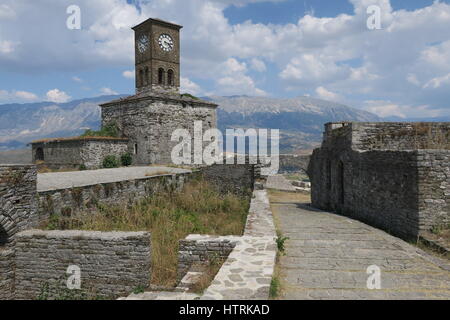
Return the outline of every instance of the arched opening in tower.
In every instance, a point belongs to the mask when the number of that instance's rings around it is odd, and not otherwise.
[[[158,83],[159,85],[163,85],[164,83],[164,69],[160,68],[159,67],[158,74]]]
[[[168,73],[168,84],[169,86],[173,86],[174,84],[174,74],[173,70],[169,70]]]

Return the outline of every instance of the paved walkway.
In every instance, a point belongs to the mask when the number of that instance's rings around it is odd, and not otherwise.
[[[147,174],[152,175],[150,174],[178,173],[189,172],[189,170],[167,167],[157,167],[144,166],[140,167],[129,167],[110,169],[91,170],[70,172],[46,173],[38,174],[37,183],[37,192],[86,186],[103,183],[108,183],[145,178]]]
[[[280,258],[279,266],[283,292],[280,299],[450,299],[450,263],[431,256],[401,240],[360,222],[341,216],[312,209],[308,205],[296,203],[283,195],[272,198],[272,206],[277,223],[284,236],[289,237],[286,243],[286,255]],[[381,290],[367,290],[367,268],[372,265],[377,265],[381,270]]]
[[[296,188],[291,184],[291,182],[286,179],[283,175],[272,175],[274,176],[270,176],[267,178],[266,187],[268,189],[273,189],[285,191],[291,191],[295,192]]]

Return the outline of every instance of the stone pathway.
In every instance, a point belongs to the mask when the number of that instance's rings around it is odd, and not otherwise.
[[[38,192],[76,187],[80,187],[85,186],[103,183],[109,183],[129,180],[145,178],[147,174],[181,173],[190,172],[189,170],[167,167],[159,167],[143,166],[141,167],[129,167],[110,169],[91,170],[70,172],[63,172],[38,174],[37,181],[37,190]]]
[[[286,255],[280,258],[279,267],[283,290],[280,299],[450,299],[450,265],[448,261],[440,260],[405,242],[386,233],[362,223],[345,217],[312,209],[308,205],[297,203],[282,196],[272,197],[272,208],[278,225],[284,236],[289,237],[286,243]],[[381,290],[367,290],[367,267],[377,265],[381,270]]]
[[[272,175],[274,176],[270,176],[267,178],[266,187],[268,189],[273,189],[285,191],[290,191],[295,192],[296,188],[282,175]]]

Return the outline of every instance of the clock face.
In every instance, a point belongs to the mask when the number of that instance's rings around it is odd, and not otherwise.
[[[142,35],[138,40],[138,44],[137,42],[138,49],[140,53],[144,53],[147,49],[149,45],[149,39],[147,35]]]
[[[166,34],[162,34],[159,38],[159,40],[158,40],[160,48],[164,51],[168,52],[174,49],[174,42],[172,38],[168,35]]]

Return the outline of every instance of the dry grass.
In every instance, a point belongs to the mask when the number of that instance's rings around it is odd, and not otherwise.
[[[212,282],[219,271],[224,262],[223,258],[217,257],[219,258],[211,259],[209,262],[205,267],[202,274],[197,282],[195,282],[195,283],[190,290],[190,292],[201,294],[210,286],[211,282]]]
[[[66,168],[52,169],[47,166],[46,166],[44,162],[38,161],[37,163],[36,161],[37,167],[37,172],[40,173],[48,173],[67,172],[71,172],[80,171],[80,169],[78,168]]]
[[[163,175],[172,174],[172,173],[166,170],[158,170],[158,171],[146,173],[145,176],[148,177]]]
[[[45,228],[52,229],[66,229],[112,231],[138,231],[147,230],[152,233],[152,284],[164,286],[172,286],[176,283],[178,252],[178,241],[191,234],[232,235],[242,235],[244,229],[249,206],[249,200],[233,195],[220,195],[203,180],[195,180],[186,184],[182,192],[158,194],[148,198],[130,208],[126,206],[118,207],[105,207],[99,206],[99,212],[95,214],[87,214],[82,216],[66,218],[61,216],[53,216]]]
[[[297,192],[289,192],[273,190],[269,190],[268,194],[271,204],[282,203],[300,203],[304,204],[311,203],[311,196],[309,193]]]

